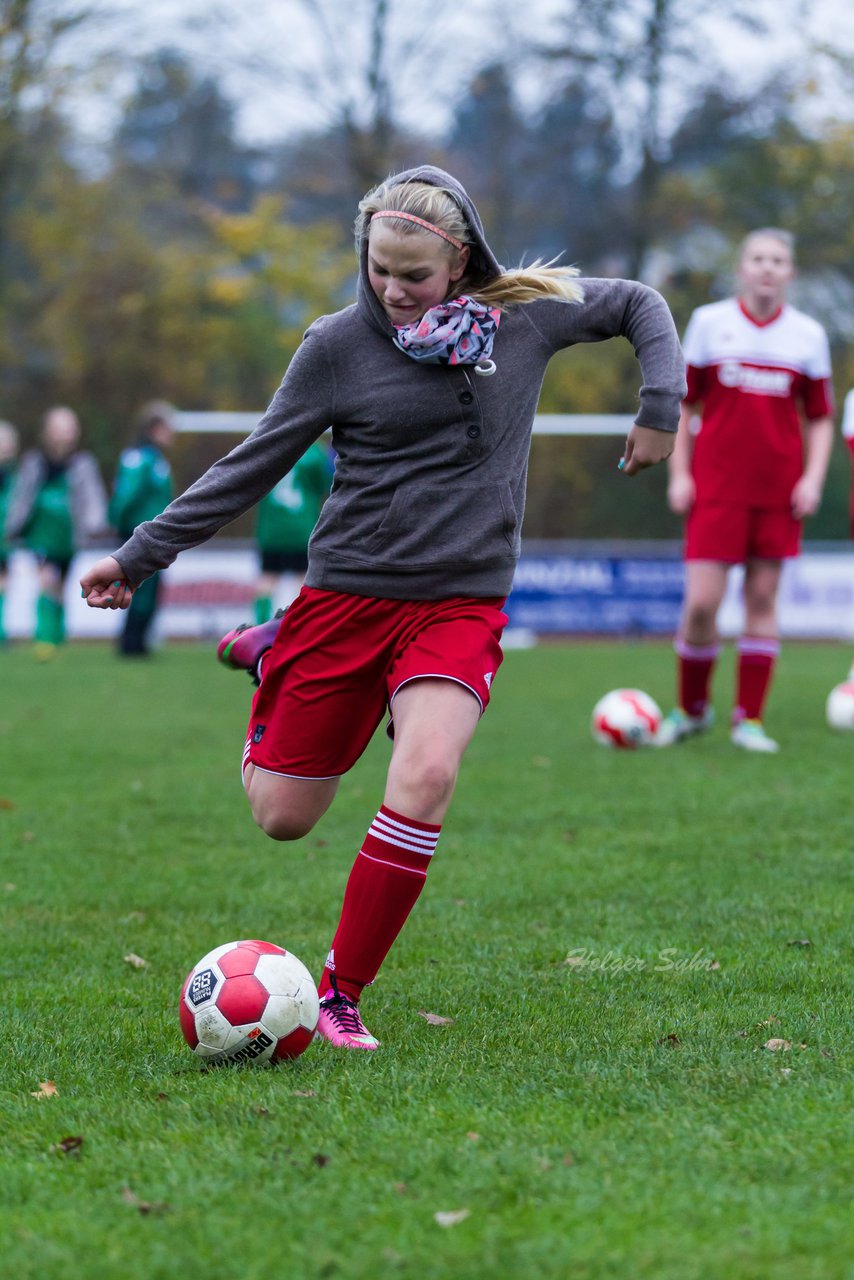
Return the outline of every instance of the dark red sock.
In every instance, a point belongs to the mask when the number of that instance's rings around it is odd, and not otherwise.
[[[775,664],[780,648],[779,639],[743,636],[738,640],[737,686],[736,703],[733,713],[733,722],[738,723],[744,719],[761,719]]]
[[[678,685],[677,694],[679,706],[689,715],[696,716],[702,715],[708,705],[711,679],[720,647],[717,642],[707,646],[696,646],[685,641],[678,636],[673,645],[678,657]]]
[[[373,981],[381,965],[409,915],[422,889],[442,826],[415,821],[382,806],[372,824],[349,876],[339,923],[319,986],[321,997],[331,988],[330,971],[334,971],[336,986],[340,992],[358,1000],[363,987]]]

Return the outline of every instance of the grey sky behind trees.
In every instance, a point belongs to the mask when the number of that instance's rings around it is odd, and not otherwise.
[[[418,133],[439,134],[450,126],[455,101],[479,67],[501,60],[511,69],[520,106],[533,111],[547,99],[567,67],[566,60],[543,60],[536,52],[554,44],[573,49],[572,0],[468,0],[434,0],[426,7],[397,0],[266,0],[261,18],[255,0],[147,0],[99,0],[100,21],[83,24],[67,45],[75,83],[70,100],[75,117],[94,144],[108,133],[133,82],[134,65],[140,55],[168,45],[183,51],[201,71],[214,77],[236,106],[236,126],[244,140],[268,145],[332,123],[344,113],[363,126],[379,107],[397,124]],[[672,57],[662,86],[661,119],[665,131],[674,126],[686,101],[703,85],[720,78],[731,88],[750,92],[775,73],[800,86],[799,110],[804,123],[831,115],[850,120],[854,114],[854,6],[835,0],[739,0],[711,7],[670,0],[684,25],[679,37],[684,56]],[[652,6],[600,0],[618,44],[642,39],[642,26],[633,16]],[[63,0],[43,0],[45,8],[60,12],[73,6]],[[629,92],[621,97],[626,113],[640,108]],[[581,0],[579,13],[590,12],[589,0]]]

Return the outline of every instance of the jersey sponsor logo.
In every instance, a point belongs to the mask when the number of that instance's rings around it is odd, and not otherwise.
[[[218,980],[212,969],[206,969],[194,976],[187,992],[187,998],[194,1008],[209,1000],[215,991]]]
[[[767,395],[784,398],[790,396],[793,376],[789,370],[760,368],[742,364],[734,359],[722,362],[717,368],[717,377],[722,386],[753,394]]]
[[[263,738],[267,725],[258,724],[255,728],[252,737],[253,744],[259,744]]]
[[[491,684],[494,677],[494,672],[491,671],[484,674],[484,681],[488,690],[491,688]]]

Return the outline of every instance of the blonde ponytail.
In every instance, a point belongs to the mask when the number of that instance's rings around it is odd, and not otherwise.
[[[536,260],[529,266],[507,270],[481,284],[461,282],[462,290],[487,305],[507,306],[515,304],[523,304],[547,298],[577,303],[583,301],[583,289],[574,278],[579,274],[576,268],[555,266]]]

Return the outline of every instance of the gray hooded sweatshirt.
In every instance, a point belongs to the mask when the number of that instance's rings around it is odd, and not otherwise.
[[[672,317],[660,294],[634,281],[582,278],[583,303],[546,299],[505,308],[491,354],[497,369],[491,377],[474,376],[473,367],[419,364],[393,344],[394,329],[368,282],[366,240],[360,247],[360,273],[356,304],[312,323],[268,409],[250,436],[216,464],[157,518],[140,526],[115,555],[132,586],[171,563],[180,552],[205,540],[257,503],[291,468],[312,442],[330,427],[337,457],[334,481],[309,545],[308,587],[365,596],[419,600],[457,596],[502,597],[508,594],[519,553],[531,432],[545,370],[552,354],[571,345],[623,335],[633,344],[643,375],[637,424],[674,433],[685,388],[684,363]],[[399,174],[395,181],[422,181],[447,188],[461,204],[474,237],[473,266],[491,277],[502,271],[486,241],[477,211],[460,183],[439,168],[424,166]]]

